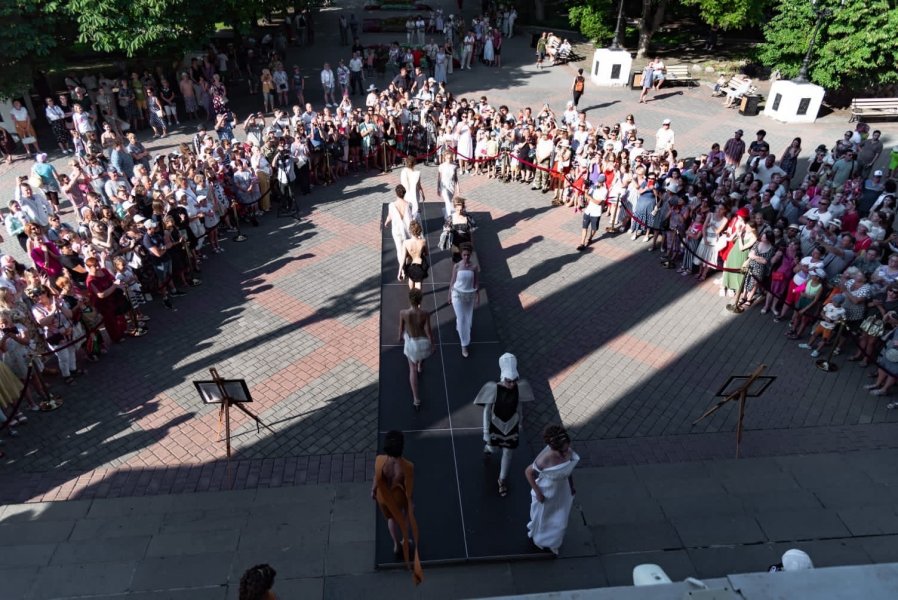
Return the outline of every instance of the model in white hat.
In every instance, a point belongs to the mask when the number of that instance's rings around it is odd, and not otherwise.
[[[506,353],[499,358],[500,376],[498,382],[489,382],[483,385],[474,401],[475,405],[483,406],[483,438],[485,442],[484,451],[486,460],[501,447],[502,453],[498,483],[498,494],[504,498],[508,492],[506,481],[514,449],[518,446],[523,416],[522,404],[534,400],[532,389],[528,382],[520,379],[514,354]]]

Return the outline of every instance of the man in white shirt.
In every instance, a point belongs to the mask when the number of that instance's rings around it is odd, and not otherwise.
[[[311,123],[318,117],[317,113],[312,108],[312,103],[306,103],[305,110],[302,114],[300,118],[303,124],[306,133],[308,133],[311,127]]]
[[[763,161],[758,161],[758,164],[754,167],[754,171],[757,177],[765,186],[770,183],[774,174],[779,174],[781,177],[786,175],[785,171],[775,164],[775,155],[771,154],[768,154]]]
[[[541,132],[535,150],[535,157],[537,166],[534,183],[531,189],[542,189],[542,193],[547,193],[550,182],[550,178],[548,172],[550,166],[551,156],[554,149],[554,144],[545,131]]]
[[[600,218],[604,210],[604,205],[607,200],[608,194],[607,188],[605,184],[606,178],[604,174],[600,174],[596,181],[596,185],[587,195],[588,202],[583,211],[581,240],[580,244],[575,248],[579,251],[583,251],[593,242],[593,237],[597,231],[599,226]]]
[[[671,120],[667,118],[662,121],[662,126],[656,133],[656,137],[655,154],[665,155],[674,149],[675,135],[671,127]]]
[[[23,211],[27,218],[28,222],[39,224],[45,231],[49,224],[49,216],[54,213],[53,207],[43,194],[35,194],[33,189],[27,182],[22,182],[19,187],[19,191],[20,197],[17,198]]]
[[[352,94],[363,94],[363,69],[364,65],[359,52],[355,52],[349,63],[350,77],[350,89]]]
[[[825,228],[830,222],[834,218],[833,214],[829,211],[829,202],[827,201],[821,200],[816,208],[813,208],[804,213],[799,219],[800,222],[809,225],[812,223],[819,223]]]
[[[324,101],[325,106],[336,105],[334,94],[335,78],[329,63],[325,63],[321,72],[321,81],[323,89]]]
[[[579,114],[574,105],[574,101],[567,101],[566,109],[562,117],[564,122],[570,129],[574,129],[579,119]]]

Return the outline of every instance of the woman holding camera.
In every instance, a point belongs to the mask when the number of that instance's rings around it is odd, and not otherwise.
[[[50,349],[56,356],[61,374],[65,383],[70,384],[74,383],[74,376],[84,373],[77,369],[75,346],[71,344],[73,331],[72,313],[65,303],[51,293],[48,287],[41,285],[30,289],[28,293],[33,303],[32,313],[37,324],[43,329],[44,335]]]

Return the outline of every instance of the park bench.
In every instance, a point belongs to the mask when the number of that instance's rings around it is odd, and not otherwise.
[[[857,120],[862,117],[898,117],[898,98],[856,98],[852,100],[850,122]]]
[[[698,80],[692,76],[688,65],[685,64],[666,66],[665,83],[684,83],[689,86],[698,85]]]

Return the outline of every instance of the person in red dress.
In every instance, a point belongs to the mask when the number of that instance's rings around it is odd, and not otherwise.
[[[125,315],[134,311],[123,288],[123,284],[119,283],[109,271],[101,267],[99,261],[96,257],[90,257],[84,262],[88,272],[86,285],[92,301],[103,318],[103,322],[112,341],[117,342],[121,340],[125,334],[138,337],[146,334],[146,330],[140,326],[127,329]],[[138,323],[136,317],[133,322]]]

